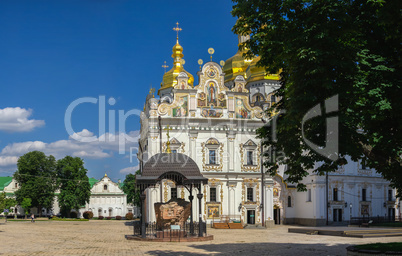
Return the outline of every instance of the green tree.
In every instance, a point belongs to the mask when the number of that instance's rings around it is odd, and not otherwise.
[[[86,204],[89,200],[91,194],[89,180],[87,176],[87,169],[84,168],[84,163],[81,158],[77,157],[67,156],[57,161],[57,179],[60,190],[60,194],[58,196],[58,201],[60,206],[61,212],[64,216],[70,217],[70,213],[73,208],[78,211],[81,206]]]
[[[30,207],[31,209],[32,201],[30,198],[24,198],[21,203],[22,204],[20,204],[23,209],[24,209],[25,217],[26,218],[29,213]]]
[[[13,198],[7,197],[5,192],[4,192],[0,194],[0,213],[3,212],[5,216],[6,221],[7,223],[7,217],[10,212],[11,208],[11,207],[15,207],[17,203],[15,199]]]
[[[135,174],[130,174],[126,175],[125,179],[123,183],[124,183],[122,188],[125,194],[127,194],[127,203],[132,203],[137,206],[141,205],[140,204],[140,195],[138,190],[136,190],[136,174],[140,174],[140,170],[137,170]]]
[[[31,198],[32,202],[32,206],[37,208],[40,216],[42,213],[42,208],[50,209],[52,206],[54,198],[54,193],[56,189],[56,174],[55,170],[56,162],[55,158],[51,155],[47,156],[42,152],[36,151],[32,151],[20,157],[17,164],[18,170],[14,173],[14,177],[21,187],[15,192],[17,202],[21,204],[24,198]]]
[[[239,18],[232,30],[238,34],[249,34],[252,38],[240,46],[248,49],[248,56],[260,56],[259,66],[267,67],[267,72],[274,73],[281,71],[281,85],[275,94],[282,99],[269,110],[269,114],[278,113],[274,135],[272,127],[274,119],[257,133],[264,139],[264,144],[269,150],[264,154],[272,159],[265,162],[271,175],[275,174],[278,164],[287,164],[288,182],[298,183],[299,190],[306,188],[300,182],[307,174],[306,169],[314,169],[316,161],[324,163],[314,170],[321,174],[333,170],[346,163],[345,156],[349,155],[355,161],[362,159],[368,167],[374,168],[395,187],[402,191],[402,132],[401,69],[402,16],[400,12],[402,5],[402,1],[394,0],[344,0],[336,1],[274,0],[266,1],[252,0],[234,0],[232,14]],[[306,145],[305,138],[323,146],[330,142],[327,138],[325,117],[310,119],[302,129],[302,120],[306,113],[317,104],[322,104],[320,111],[326,114],[323,102],[335,95],[339,96],[339,106],[338,110],[339,148],[333,154],[339,158],[331,160],[319,154]],[[279,159],[271,158],[278,151],[285,153],[286,157]],[[330,127],[329,133],[337,131],[334,127]]]

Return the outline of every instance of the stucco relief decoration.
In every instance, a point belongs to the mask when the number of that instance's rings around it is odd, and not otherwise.
[[[164,102],[159,105],[158,110],[158,114],[162,116],[166,115],[178,117],[187,116],[188,114],[188,94],[184,93],[175,93],[173,102],[171,103]],[[175,109],[174,114],[173,116],[173,109]]]

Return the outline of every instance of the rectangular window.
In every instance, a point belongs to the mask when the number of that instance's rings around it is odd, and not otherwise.
[[[216,164],[216,151],[214,150],[209,150],[209,164]]]
[[[247,188],[247,201],[253,202],[254,201],[254,197],[253,192],[254,194],[254,189],[252,188]]]
[[[392,192],[392,190],[388,190],[388,201],[393,201]]]
[[[362,201],[366,201],[366,189],[362,189]]]
[[[333,201],[338,201],[338,192],[337,188],[334,188],[333,191]]]
[[[253,165],[253,151],[247,151],[247,165]]]
[[[310,202],[311,202],[311,189],[308,189],[307,192],[307,201]]]
[[[216,202],[216,188],[210,188],[210,202]]]
[[[177,188],[171,188],[171,199],[176,199],[177,197]]]

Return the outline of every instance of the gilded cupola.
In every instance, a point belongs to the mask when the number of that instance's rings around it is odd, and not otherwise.
[[[246,71],[247,82],[252,82],[262,80],[279,80],[280,78],[278,74],[268,74],[265,69],[264,67],[257,66],[258,61],[262,58],[259,56],[253,59],[253,60],[248,67]]]
[[[223,67],[223,71],[225,74],[225,83],[229,82],[235,79],[238,75],[243,75],[241,76],[246,77],[246,71],[251,61],[242,56],[245,52],[245,50],[238,50],[236,54],[232,57],[227,60],[226,61]],[[238,35],[239,41],[239,46],[244,42],[249,39],[249,36],[242,36]]]
[[[176,43],[173,47],[172,51],[173,65],[172,69],[171,69],[164,74],[163,79],[160,90],[158,91],[165,89],[173,87],[177,84],[177,76],[181,73],[179,72],[184,72],[189,76],[188,85],[193,86],[194,79],[193,75],[192,75],[184,69],[183,48],[179,43],[178,37]]]

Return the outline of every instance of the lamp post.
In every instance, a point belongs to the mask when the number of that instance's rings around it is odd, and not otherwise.
[[[202,213],[201,204],[201,200],[203,196],[203,194],[202,193],[198,193],[197,196],[199,204],[199,237],[202,237]]]
[[[145,199],[146,197],[144,192],[142,192],[140,196],[141,202],[142,213],[141,214],[141,234],[142,238],[146,238],[146,233],[145,216]]]
[[[351,225],[352,211],[352,203],[350,203],[350,218],[349,225]]]

